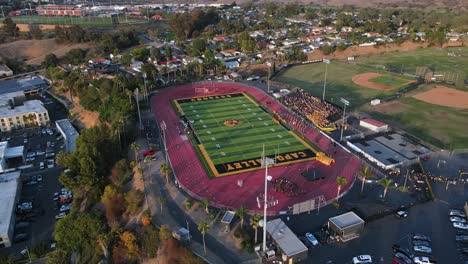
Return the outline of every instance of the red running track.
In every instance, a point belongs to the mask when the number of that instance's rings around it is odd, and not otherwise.
[[[175,99],[207,95],[213,95],[246,91],[270,109],[279,113],[291,113],[286,109],[257,88],[235,83],[223,83],[218,83],[191,84],[161,91],[152,98],[152,108],[159,124],[164,120],[167,126],[166,141],[169,156],[174,173],[179,183],[185,191],[195,198],[201,200],[205,199],[209,200],[211,205],[220,208],[236,209],[242,206],[249,207],[251,213],[264,211],[257,205],[257,197],[262,195],[264,191],[264,170],[260,170],[210,179],[206,172],[189,140],[184,140],[185,134],[181,128],[181,136],[178,131],[179,119],[170,102]],[[342,193],[346,191],[353,183],[355,173],[360,165],[358,159],[339,147],[334,147],[331,141],[313,128],[308,127],[303,134],[323,151],[334,158],[336,162],[329,166],[324,165],[316,161],[308,161],[269,169],[269,174],[275,179],[279,177],[286,177],[294,181],[305,191],[304,195],[297,197],[288,197],[269,188],[268,196],[279,202],[275,205],[268,207],[268,215],[274,215],[280,212],[292,209],[293,204],[305,201],[323,195],[328,203],[337,197],[337,187],[336,177],[341,176],[347,179],[347,185],[342,187]],[[309,181],[299,174],[307,169],[316,171],[326,179]],[[205,94],[196,93],[195,88],[205,88],[209,87],[209,92]],[[237,180],[243,180],[243,187],[238,187]],[[288,119],[289,125],[294,126]]]

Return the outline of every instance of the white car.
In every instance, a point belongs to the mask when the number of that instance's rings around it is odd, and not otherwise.
[[[424,246],[414,246],[413,249],[414,251],[424,253],[430,254],[432,253],[432,249],[430,247]]]
[[[55,216],[55,219],[60,219],[65,217],[66,216],[66,212],[61,212],[63,213],[59,213],[59,214]]]
[[[417,264],[433,264],[436,262],[432,262],[428,257],[414,257],[413,260],[414,263]]]
[[[456,228],[466,230],[468,230],[468,225],[465,223],[457,222],[453,222],[453,227]]]
[[[455,216],[462,217],[466,217],[464,213],[463,212],[459,210],[452,209],[450,210],[449,211],[449,216]]]
[[[71,206],[72,205],[63,205],[61,206],[59,211],[62,212],[66,212],[70,210]]]
[[[353,264],[368,263],[372,263],[372,259],[370,255],[360,255],[353,258]]]
[[[305,235],[308,240],[313,246],[317,246],[318,245],[318,241],[312,234],[308,233],[305,234]]]
[[[466,223],[466,220],[463,218],[457,216],[453,216],[449,218],[451,222],[455,222]]]

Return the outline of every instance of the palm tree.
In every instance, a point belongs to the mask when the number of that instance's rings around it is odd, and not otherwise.
[[[166,163],[162,164],[161,163],[160,169],[160,173],[164,175],[165,175],[166,179],[167,184],[169,181],[168,182],[168,177],[171,171],[171,170],[170,166]]]
[[[261,217],[258,213],[253,214],[250,219],[250,224],[255,231],[255,238],[254,240],[256,245],[257,243],[257,238],[258,236],[257,231]]]
[[[392,187],[393,181],[392,179],[386,178],[381,180],[378,182],[382,187],[383,185],[384,189],[383,198],[385,199],[388,189]]]
[[[160,205],[161,214],[163,211],[163,206],[166,200],[164,197],[160,196],[159,195],[158,201]]]
[[[338,187],[337,192],[337,201],[339,198],[340,193],[342,186],[343,186],[347,184],[347,179],[343,177],[339,176],[338,176],[336,180],[337,180]]]
[[[140,145],[135,142],[134,141],[131,145],[131,148],[134,150],[135,160],[139,165],[138,152],[139,148],[140,150]]]
[[[372,172],[368,166],[366,166],[361,168],[360,173],[362,177],[362,180],[361,193],[363,193],[364,187],[364,185],[366,181],[366,179],[372,179],[376,177],[374,173]]]
[[[205,200],[202,201],[202,204],[205,208],[206,213],[209,214],[209,201],[205,199]]]
[[[206,252],[205,235],[208,231],[209,231],[210,227],[207,222],[203,222],[198,225],[198,229],[201,233],[202,234],[204,250],[205,255],[205,257],[207,253]]]
[[[239,216],[241,223],[240,221],[241,225],[241,228],[243,228],[244,220],[245,216],[248,214],[249,210],[247,207],[243,206],[242,206],[236,210],[236,214]]]

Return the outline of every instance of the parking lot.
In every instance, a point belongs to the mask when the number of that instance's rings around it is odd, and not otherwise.
[[[68,194],[60,196],[62,187],[58,179],[62,170],[56,166],[56,155],[61,151],[65,150],[64,141],[60,133],[55,127],[55,120],[67,118],[66,111],[62,106],[46,96],[36,95],[33,99],[39,99],[44,102],[44,106],[48,109],[51,120],[50,126],[46,127],[35,127],[18,130],[1,134],[2,141],[8,141],[9,147],[24,146],[24,162],[20,159],[15,159],[9,162],[9,168],[18,168],[22,171],[21,175],[22,185],[21,194],[18,205],[22,208],[17,208],[16,217],[15,238],[19,241],[8,248],[0,249],[0,254],[5,255],[13,254],[18,256],[22,250],[40,242],[45,242],[49,247],[52,242],[52,235],[56,220],[56,216],[60,214],[60,199],[64,203],[70,203],[71,199]]]

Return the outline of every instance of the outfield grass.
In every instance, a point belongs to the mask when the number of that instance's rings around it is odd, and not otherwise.
[[[311,149],[295,137],[286,127],[275,122],[270,114],[266,112],[243,95],[235,97],[197,101],[189,101],[179,100],[178,103],[186,118],[190,121],[195,132],[196,136],[209,157],[200,157],[207,159],[216,166],[235,163],[243,161],[254,161],[261,158],[263,145],[265,148],[265,155],[270,156],[274,156],[278,153],[291,153]],[[224,123],[228,120],[239,120],[240,124],[233,126],[229,126]]]
[[[69,25],[92,26],[113,26],[111,17],[77,17],[55,16],[16,16],[12,18],[15,23],[22,24],[33,24],[56,25]],[[123,16],[119,16],[117,20],[119,24],[129,24],[141,22],[147,20],[135,19],[127,19]]]
[[[378,69],[336,61],[332,61],[328,66],[326,93],[325,100],[339,104],[339,98],[344,98],[351,102],[350,108],[354,109],[376,98],[382,98],[395,92],[395,90],[389,91],[382,91],[374,89],[366,88],[357,85],[352,81],[352,77],[357,74],[368,72],[375,72],[388,75],[389,73],[379,71]],[[277,77],[275,80],[299,87],[322,99],[324,81],[325,67],[324,63],[313,63],[311,64],[302,65],[292,67]]]
[[[407,83],[409,81],[401,78],[397,78],[393,76],[386,75],[382,75],[368,80],[371,82],[372,82],[388,86],[395,87],[399,87]]]
[[[394,124],[421,139],[439,147],[447,149],[464,149],[468,148],[468,134],[466,129],[468,126],[468,111],[447,107],[430,104],[410,97],[404,97],[396,101],[392,106],[395,110],[384,113],[379,111],[380,107],[378,106],[371,111],[368,106],[364,110],[376,119]]]
[[[376,55],[360,57],[359,56],[360,64],[369,66],[384,65],[388,68],[392,68],[399,69],[405,72],[415,73],[417,67],[426,66],[438,71],[453,71],[463,73],[466,79],[468,76],[468,47],[454,47],[452,48],[423,48],[408,52],[396,52],[383,55]],[[453,53],[457,56],[448,56],[448,53]]]

